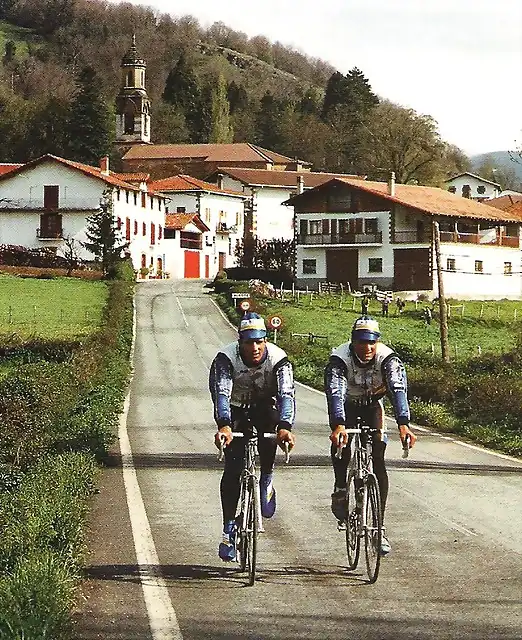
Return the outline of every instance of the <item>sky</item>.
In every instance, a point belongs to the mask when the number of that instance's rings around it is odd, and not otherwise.
[[[344,74],[355,66],[362,70],[376,95],[436,119],[443,140],[460,147],[467,155],[513,149],[522,145],[522,0],[361,0],[327,0],[323,3],[316,0],[182,0],[131,0],[131,4],[148,6],[176,17],[193,15],[204,28],[219,21],[236,31],[242,31],[250,37],[263,34],[272,42],[278,41],[309,56],[322,59]]]

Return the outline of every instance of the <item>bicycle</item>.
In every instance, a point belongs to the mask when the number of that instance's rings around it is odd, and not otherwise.
[[[238,511],[236,516],[237,556],[241,572],[247,571],[249,587],[255,583],[257,555],[257,542],[258,534],[264,532],[261,507],[259,481],[256,470],[256,461],[258,433],[249,420],[248,433],[238,432],[232,432],[232,438],[241,437],[246,439],[243,467],[240,478],[240,498],[238,504]],[[218,460],[222,461],[224,456],[224,438],[221,438]],[[288,463],[289,457],[288,443],[285,443],[285,463]],[[264,438],[277,438],[276,433],[264,433]]]
[[[348,563],[348,570],[354,570],[358,566],[360,555],[361,540],[364,538],[366,567],[369,583],[376,583],[379,571],[383,521],[378,481],[373,471],[372,448],[373,435],[378,430],[362,424],[361,416],[357,416],[356,428],[346,428],[346,433],[353,435],[353,450],[349,465],[346,494],[346,517],[344,522],[345,528]],[[336,455],[339,459],[342,455],[342,446],[338,446]]]

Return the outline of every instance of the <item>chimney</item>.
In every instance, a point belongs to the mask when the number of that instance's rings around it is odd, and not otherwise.
[[[302,175],[298,175],[297,180],[297,192],[299,195],[303,193],[304,191],[304,178]]]
[[[388,184],[388,194],[391,196],[395,196],[395,173],[392,171],[390,174],[390,176]]]
[[[221,191],[223,188],[224,175],[218,172],[217,176],[217,186]]]
[[[109,176],[109,156],[105,156],[100,159],[100,169],[102,174],[106,176]]]

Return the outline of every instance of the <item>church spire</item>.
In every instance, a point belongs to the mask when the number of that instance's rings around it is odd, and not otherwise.
[[[123,57],[121,62],[122,76],[120,91],[116,99],[116,143],[145,143],[150,142],[150,101],[147,95],[145,85],[145,76],[146,62],[138,53],[136,45],[136,37],[133,32],[131,46]]]

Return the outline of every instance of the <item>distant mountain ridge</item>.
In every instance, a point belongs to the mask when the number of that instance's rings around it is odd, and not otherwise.
[[[517,154],[513,152],[507,151],[493,151],[470,156],[470,160],[472,163],[473,170],[477,170],[484,162],[486,160],[491,160],[492,164],[498,168],[507,169],[515,172],[518,179],[522,181],[522,157],[515,155]],[[518,159],[518,161],[513,160],[512,156]]]

